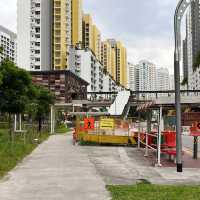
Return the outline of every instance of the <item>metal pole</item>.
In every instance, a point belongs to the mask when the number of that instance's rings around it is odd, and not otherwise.
[[[146,133],[146,142],[145,155],[143,156],[148,157],[148,130]]]
[[[141,127],[141,123],[140,125],[141,121],[140,123],[141,118],[141,114],[139,112],[139,121],[138,134],[138,149],[140,149],[140,139]]]
[[[147,157],[149,155],[148,152],[149,147],[147,146],[149,145],[148,140],[148,134],[151,134],[151,111],[149,111],[147,119],[147,125],[146,140],[146,146],[145,157]]]
[[[16,132],[17,128],[17,115],[15,113],[14,118],[14,132]]]
[[[158,130],[159,128],[158,132],[157,143],[157,162],[156,166],[159,167],[163,166],[161,164],[161,141],[162,133],[161,135],[162,131],[161,129],[162,117],[162,107],[160,107],[159,112],[159,126]]]
[[[196,136],[194,136],[194,145],[193,149],[194,147],[193,152],[193,158],[197,160],[198,158],[198,137]]]
[[[174,74],[175,80],[175,97],[176,115],[176,156],[177,172],[183,172],[182,155],[182,140],[181,131],[182,133],[181,126],[181,107],[180,90],[180,67],[179,60],[176,59],[177,56],[175,52]]]
[[[51,118],[50,116],[51,120],[50,118],[51,126],[51,134],[53,134],[53,106],[51,106]]]
[[[190,4],[191,2],[187,0],[179,0],[175,13],[174,18],[174,27],[175,43],[174,62],[174,72],[175,92],[175,96],[176,116],[176,158],[177,168],[177,172],[183,172],[182,155],[182,145],[181,126],[181,107],[180,88],[180,66],[181,46],[181,22],[185,12],[187,8]]]

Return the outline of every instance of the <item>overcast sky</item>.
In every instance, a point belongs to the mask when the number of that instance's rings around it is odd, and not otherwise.
[[[84,13],[91,13],[94,21],[102,32],[103,38],[115,38],[122,41],[128,49],[128,60],[134,63],[136,63],[143,58],[155,63],[159,67],[166,67],[170,69],[170,73],[173,73],[173,16],[177,0],[83,0],[84,4]],[[5,26],[14,31],[16,31],[16,0],[0,0],[0,24]]]

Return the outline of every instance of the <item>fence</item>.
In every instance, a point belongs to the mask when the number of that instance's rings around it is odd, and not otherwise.
[[[92,118],[78,119],[77,120],[76,127],[76,131],[75,132],[77,141],[92,142],[100,144],[109,144],[130,145],[135,145],[136,143],[135,136],[130,134],[130,130],[129,121],[124,120],[120,119],[104,117],[95,117],[94,120],[94,126],[91,128],[86,127],[85,124],[85,119],[90,119]]]

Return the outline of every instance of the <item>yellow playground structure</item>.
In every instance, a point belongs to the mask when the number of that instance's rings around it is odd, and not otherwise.
[[[135,135],[130,132],[129,123],[130,122],[120,119],[113,118],[107,117],[83,117],[77,116],[75,132],[74,133],[74,140],[77,142],[84,142],[102,144],[123,145],[134,145],[136,144]]]

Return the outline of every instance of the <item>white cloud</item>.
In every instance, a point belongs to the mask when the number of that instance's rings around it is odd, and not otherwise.
[[[17,12],[16,14],[17,6],[17,0],[0,0],[0,24],[16,32],[17,26]]]

